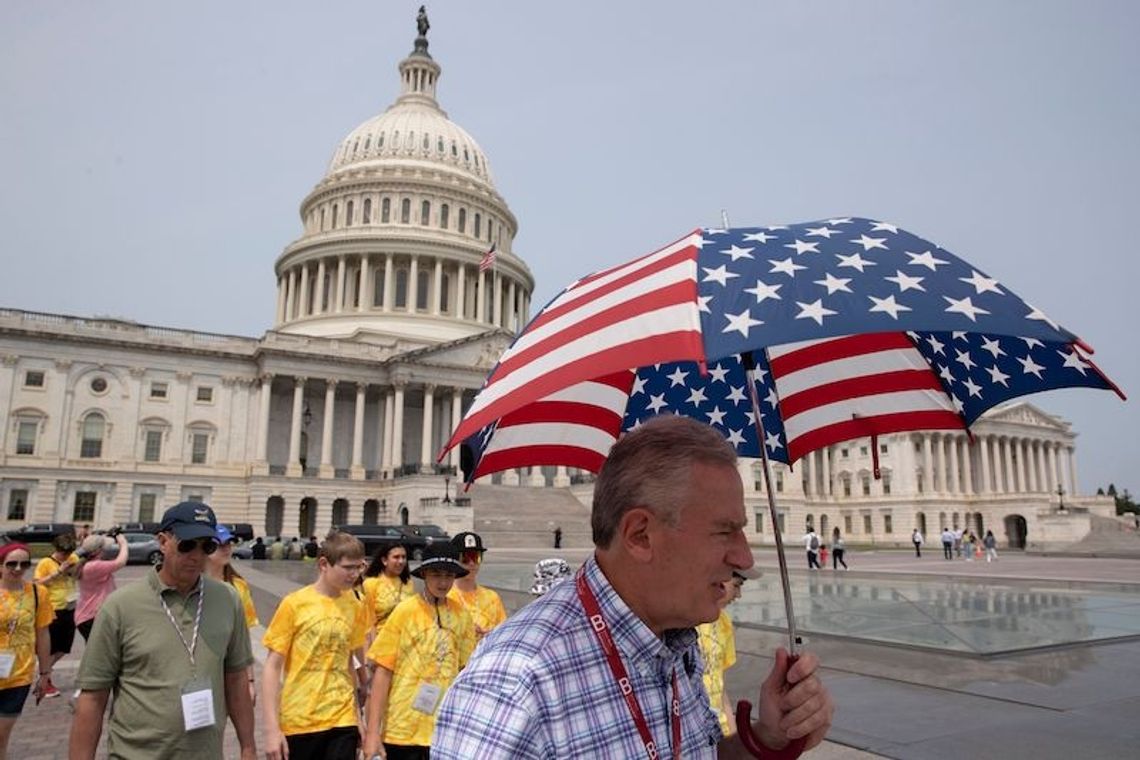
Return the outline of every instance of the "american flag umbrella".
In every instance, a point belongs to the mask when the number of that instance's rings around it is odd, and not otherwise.
[[[809,452],[850,439],[912,430],[967,429],[983,412],[1011,398],[1047,389],[1080,386],[1121,391],[1090,361],[1091,348],[995,279],[949,252],[894,225],[863,218],[836,218],[800,224],[754,228],[700,229],[649,255],[576,281],[544,307],[504,353],[443,451],[464,443],[471,453],[467,481],[509,468],[559,464],[597,472],[618,436],[654,414],[688,414],[720,429],[742,455],[762,458],[767,480],[769,459],[792,463]],[[793,652],[797,643],[779,531],[776,540]],[[773,524],[777,524],[773,489],[766,483]]]

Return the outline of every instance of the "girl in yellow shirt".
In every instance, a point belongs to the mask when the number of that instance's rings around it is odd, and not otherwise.
[[[0,577],[0,757],[6,756],[8,740],[29,692],[32,688],[35,660],[38,659],[39,668],[34,690],[37,703],[43,698],[49,685],[52,663],[48,630],[54,614],[47,589],[25,581],[23,576],[31,564],[29,547],[19,542],[0,547],[0,562],[3,568]]]
[[[400,602],[415,595],[416,591],[412,582],[407,560],[407,549],[401,545],[396,544],[377,550],[365,574],[364,587],[365,605],[368,611],[374,633],[378,633],[393,610]]]
[[[232,585],[237,592],[242,604],[247,627],[251,629],[259,624],[249,585],[232,565],[233,546],[239,541],[225,526],[218,525],[216,529],[219,546],[215,552],[206,556],[206,574],[210,577]],[[253,665],[246,670],[252,702],[256,703],[256,691]]]

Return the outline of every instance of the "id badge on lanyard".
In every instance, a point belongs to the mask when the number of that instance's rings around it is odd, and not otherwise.
[[[190,642],[187,642],[180,626],[160,593],[159,600],[187,653],[189,658],[193,675],[181,688],[181,702],[185,731],[190,731],[213,726],[216,722],[212,684],[209,677],[198,677],[195,657],[204,605],[205,585],[200,581],[194,624]]]

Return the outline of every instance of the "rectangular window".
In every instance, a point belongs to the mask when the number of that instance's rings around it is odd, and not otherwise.
[[[880,453],[883,454],[887,454],[888,452],[888,444],[883,443],[885,444],[880,444]]]
[[[775,479],[776,493],[783,493],[784,487],[783,472],[777,472]]]
[[[38,423],[33,421],[20,421],[18,424],[18,431],[16,449],[16,454],[21,455],[34,455],[38,428]]]
[[[841,451],[841,457],[844,458],[848,458],[849,456],[849,450],[846,448],[842,448]]]
[[[892,515],[888,514],[883,514],[883,525],[884,533],[889,534],[893,532]]]
[[[152,430],[146,431],[144,457],[144,461],[149,462],[159,462],[161,458],[162,439],[163,435],[162,431]]]
[[[9,493],[7,515],[7,520],[25,520],[28,495],[28,491],[24,489],[12,489]]]
[[[84,492],[82,491],[75,494],[73,517],[73,522],[93,522],[95,517],[96,492]]]
[[[843,480],[843,494],[846,498],[851,496],[851,485],[850,480]]]
[[[851,534],[853,531],[852,527],[853,523],[852,517],[849,515],[844,516],[844,525],[846,534]]]
[[[168,395],[168,384],[165,382],[152,382],[150,388],[150,398],[155,399],[165,399]]]
[[[884,495],[889,495],[891,492],[891,483],[889,478],[884,477],[881,482],[882,487],[882,491]]]
[[[196,393],[196,401],[205,403],[209,403],[213,401],[213,388],[210,386],[198,386]]]
[[[763,533],[763,512],[756,512],[755,515],[756,532],[759,534]]]
[[[142,493],[139,498],[138,521],[143,522],[153,522],[155,513],[156,501],[156,494],[150,493]]]
[[[860,455],[863,456],[867,456],[868,452],[868,447],[864,446],[860,446]]]
[[[203,498],[202,494],[197,494],[191,493],[187,495],[185,500],[194,503],[203,503]]]
[[[204,433],[194,433],[192,440],[191,464],[205,464],[207,459],[209,435]]]
[[[864,478],[862,481],[862,494],[865,496],[869,496],[871,492],[869,479]]]
[[[778,528],[781,535],[786,534],[786,517],[785,513],[781,512],[777,514],[779,523]]]
[[[29,370],[25,373],[24,380],[24,387],[43,387],[45,383],[45,374],[43,371],[35,370]]]
[[[869,535],[873,533],[872,523],[872,519],[871,515],[863,515],[863,532]]]

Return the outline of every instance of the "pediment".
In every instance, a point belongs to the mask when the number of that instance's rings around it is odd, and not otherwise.
[[[503,352],[510,346],[514,339],[513,335],[503,330],[493,330],[482,334],[408,352],[393,358],[398,362],[403,363],[458,367],[489,372],[497,363]]]
[[[977,422],[992,425],[1010,424],[1066,433],[1070,432],[1070,425],[1059,418],[1049,414],[1029,402],[1015,402],[994,408],[982,416]]]

